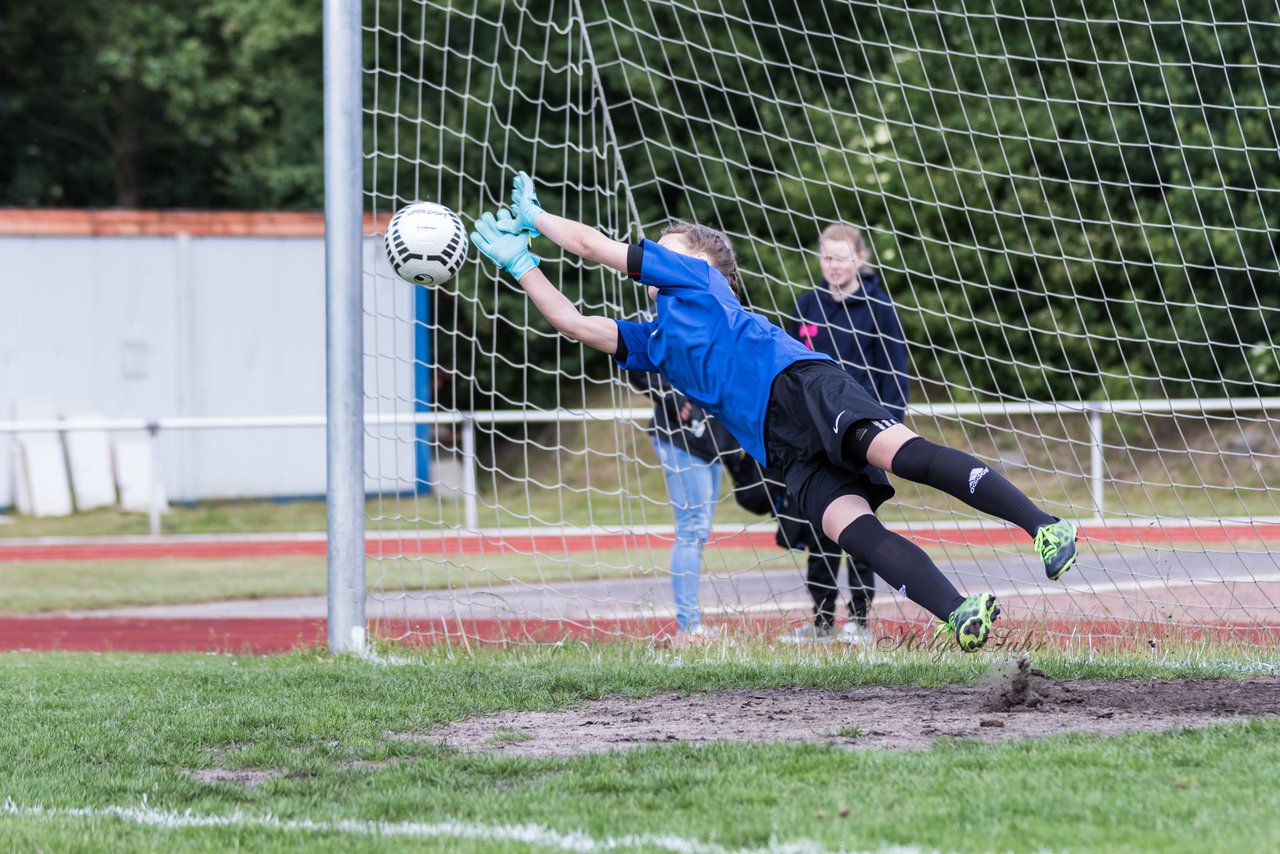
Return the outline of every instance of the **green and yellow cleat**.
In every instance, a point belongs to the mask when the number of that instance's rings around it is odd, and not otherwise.
[[[1075,561],[1077,533],[1075,525],[1067,520],[1060,519],[1056,522],[1039,527],[1034,537],[1034,546],[1044,560],[1048,580],[1057,580],[1073,566]]]
[[[946,630],[953,634],[960,649],[967,653],[977,652],[987,641],[994,621],[1001,612],[993,593],[972,594],[952,613],[947,621],[940,624],[935,632],[935,638]]]

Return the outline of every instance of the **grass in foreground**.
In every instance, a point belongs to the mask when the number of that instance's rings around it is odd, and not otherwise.
[[[1116,850],[1207,851],[1266,850],[1280,832],[1280,722],[1267,721],[1111,739],[1077,736],[992,746],[962,741],[906,753],[853,752],[822,746],[730,745],[657,747],[575,759],[535,760],[458,754],[426,741],[392,741],[385,732],[427,732],[437,723],[501,709],[550,709],[608,693],[698,692],[727,687],[819,686],[833,689],[892,682],[938,684],[977,678],[987,662],[973,659],[866,661],[743,654],[731,660],[692,653],[677,657],[622,647],[523,651],[456,657],[443,650],[394,666],[300,654],[278,658],[23,654],[1,656],[0,796],[20,807],[138,806],[145,796],[151,809],[242,818],[231,826],[172,830],[126,823],[110,817],[4,816],[0,809],[0,836],[18,850],[192,850],[473,851],[547,850],[498,839],[412,839],[252,825],[253,818],[465,822],[484,827],[531,824],[562,833],[581,831],[597,843],[634,834],[661,834],[734,850],[810,840],[825,850],[864,850],[899,844],[948,851]],[[1158,667],[1148,662],[1084,663],[1046,657],[1037,663],[1057,677],[1211,675],[1233,668],[1194,664]],[[212,768],[273,770],[280,775],[259,787],[196,781],[193,771]],[[651,843],[614,850],[661,850]]]

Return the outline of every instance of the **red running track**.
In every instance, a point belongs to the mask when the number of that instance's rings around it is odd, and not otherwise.
[[[128,560],[172,558],[222,558],[304,556],[323,556],[327,550],[326,540],[319,538],[190,538],[91,538],[63,541],[45,541],[22,539],[0,540],[0,562],[35,561]],[[480,554],[508,551],[518,553],[669,548],[672,535],[643,531],[632,533],[581,532],[536,534],[478,534],[462,533],[423,537],[415,536],[370,538],[365,545],[369,556]],[[1128,522],[1081,526],[1081,538],[1096,542],[1152,545],[1255,543],[1280,540],[1280,522],[1238,523],[1181,520],[1143,526]],[[930,528],[920,524],[909,530],[901,524],[890,525],[922,546],[961,545],[981,548],[1025,543],[1025,534],[1014,527]],[[713,547],[770,550],[776,548],[773,531],[714,532],[709,544]]]
[[[0,618],[0,651],[199,652],[262,654],[323,647],[326,639],[325,620],[292,618],[250,619],[155,619],[48,617]],[[1257,624],[1224,624],[1191,630],[1135,621],[1100,620],[1014,623],[998,627],[989,648],[1007,652],[1025,652],[1070,642],[1078,647],[1086,637],[1094,649],[1156,649],[1163,645],[1217,641],[1260,652],[1278,646],[1280,634],[1276,627]],[[407,645],[453,644],[459,646],[551,643],[568,638],[597,641],[611,641],[669,637],[675,626],[671,620],[610,620],[586,623],[525,619],[388,621],[371,625],[372,636]],[[922,624],[891,620],[875,621],[878,649],[932,647],[932,633]],[[771,639],[791,624],[780,616],[767,616],[729,624],[733,637]]]

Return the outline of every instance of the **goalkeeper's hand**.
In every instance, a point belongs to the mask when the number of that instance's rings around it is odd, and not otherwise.
[[[532,179],[526,172],[521,171],[517,173],[513,180],[510,210],[512,221],[505,230],[517,231],[522,230],[528,232],[532,238],[541,235],[534,223],[538,215],[544,212],[538,199]]]
[[[528,272],[539,265],[540,259],[529,252],[530,234],[517,226],[513,227],[514,220],[510,211],[504,208],[495,217],[493,213],[485,212],[476,222],[470,238],[479,251],[504,269],[518,281]]]

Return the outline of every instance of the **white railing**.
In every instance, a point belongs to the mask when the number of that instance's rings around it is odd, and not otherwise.
[[[1233,412],[1265,412],[1280,409],[1280,397],[1066,402],[1011,402],[913,405],[907,409],[911,415],[929,417],[1002,416],[1049,414],[1080,414],[1088,419],[1090,452],[1089,486],[1097,516],[1103,515],[1105,482],[1103,416],[1107,414],[1153,414]],[[609,421],[644,421],[652,414],[652,406],[624,408],[598,408],[582,410],[501,411],[408,413],[391,415],[367,413],[363,421],[366,427],[400,425],[453,425],[461,427],[460,447],[463,476],[464,525],[467,530],[478,529],[475,429],[477,425]],[[154,459],[158,459],[158,442],[161,431],[287,428],[324,428],[327,422],[325,415],[292,416],[189,417],[41,420],[0,422],[0,434],[88,431],[147,432],[151,439]],[[150,520],[151,534],[160,534],[160,511],[157,500],[162,490],[153,487]]]

